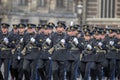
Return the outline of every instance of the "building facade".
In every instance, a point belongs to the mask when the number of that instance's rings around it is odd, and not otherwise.
[[[83,7],[83,23],[93,25],[93,24],[96,25],[112,26],[120,26],[120,0],[83,0],[83,6],[87,6],[85,7]]]
[[[36,24],[43,23],[51,22],[55,22],[55,23],[59,21],[66,22],[64,23],[68,24],[72,21],[76,22],[76,24],[78,20],[76,12],[76,4],[74,0],[0,0],[0,5],[1,3],[0,8],[1,12],[0,13],[1,14],[0,19],[1,22],[7,22],[12,24],[15,23],[32,23]]]
[[[66,23],[66,24],[70,24],[71,20],[72,21],[79,24],[81,20],[82,24],[96,25],[113,26],[120,26],[120,0],[0,0],[0,22],[7,22],[12,24],[13,23],[35,23],[35,24],[51,22],[51,21],[56,23],[58,21],[62,21]],[[82,13],[79,17],[78,15],[77,8],[78,5],[82,5]]]

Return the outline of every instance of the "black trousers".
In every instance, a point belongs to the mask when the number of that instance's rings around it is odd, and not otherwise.
[[[36,76],[37,71],[36,73],[37,61],[37,59],[24,59],[23,64],[23,69],[25,77],[25,80],[35,80]]]
[[[42,80],[51,80],[52,70],[52,61],[47,59],[39,59],[38,62],[37,68],[39,73],[39,77],[40,76]]]
[[[91,69],[91,78],[94,80],[96,80],[98,77],[98,80],[102,80],[103,74],[103,67],[102,62],[95,62],[95,69]]]
[[[120,60],[117,60],[116,64],[117,63],[116,65],[117,67],[116,71],[117,69],[117,73],[116,74],[118,75],[116,75],[118,78],[118,80],[120,79]]]
[[[97,67],[95,67],[95,62],[91,61],[85,62],[81,61],[83,62],[80,62],[80,70],[83,80],[89,80],[89,78],[91,75],[91,70],[93,70]],[[93,80],[93,79],[92,78],[92,80]]]
[[[52,68],[53,76],[53,80],[64,80],[65,76],[64,77],[65,72],[64,68],[65,70],[65,61],[59,61],[55,60],[53,61],[52,62]]]
[[[108,61],[108,67],[109,71],[108,78],[111,80],[115,80],[115,75],[116,63],[116,59],[107,59]]]
[[[10,58],[4,58],[0,59],[0,69],[2,65],[2,63],[4,63],[4,80],[8,80],[9,73],[10,63]],[[1,75],[1,77],[2,77],[2,76]]]
[[[23,76],[23,58],[19,60],[17,58],[13,58],[11,67],[13,79],[15,77],[16,80],[22,80]]]
[[[70,60],[66,62],[66,64],[67,76],[68,80],[77,80],[77,76],[79,75],[78,72],[78,68],[80,61],[78,60]]]

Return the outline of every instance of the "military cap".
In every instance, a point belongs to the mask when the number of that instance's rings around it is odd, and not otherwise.
[[[18,25],[17,24],[13,24],[13,29],[17,29],[18,27]]]
[[[2,23],[1,26],[3,28],[9,28],[10,26],[10,25],[6,23]]]
[[[44,29],[48,29],[48,25],[46,23],[43,27]]]
[[[87,28],[84,28],[83,31],[86,32],[91,30]]]
[[[26,26],[26,25],[21,23],[17,25],[19,26],[17,27],[21,28],[25,28]]]
[[[66,28],[66,31],[70,32],[71,30],[70,31],[70,26]]]
[[[101,29],[101,34],[106,34],[106,31],[102,30]]]
[[[106,28],[100,28],[100,34],[106,34]]]
[[[51,22],[49,22],[48,25],[50,26],[55,27],[55,24]]]
[[[111,33],[115,32],[115,29],[110,28],[108,29],[107,29],[109,33]]]
[[[47,24],[49,28],[53,29],[55,26],[55,24],[51,22],[50,22]]]
[[[57,23],[57,27],[63,27],[65,30],[66,26],[64,23],[65,22],[62,22],[58,21]]]
[[[87,36],[93,35],[92,34],[92,32],[88,31],[87,31],[83,33]]]
[[[101,34],[100,28],[95,28],[93,32],[93,33],[97,35],[100,34]]]
[[[78,26],[74,25],[72,26],[70,26],[70,30],[73,31],[78,30]]]
[[[42,25],[41,24],[37,24],[39,25],[35,27],[38,29],[41,29],[42,27]]]
[[[88,28],[90,27],[87,25],[83,25],[83,29]]]
[[[34,24],[27,24],[27,27],[30,28],[36,28],[36,25]]]

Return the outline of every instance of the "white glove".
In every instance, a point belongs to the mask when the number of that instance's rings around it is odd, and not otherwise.
[[[49,57],[47,58],[50,60],[53,58]]]
[[[33,37],[29,40],[33,43],[35,42],[35,39]]]
[[[63,43],[65,43],[65,39],[61,39],[61,43],[65,44]]]
[[[114,41],[110,41],[109,44],[112,45],[114,44]]]
[[[8,37],[7,39],[5,36],[4,41],[6,44],[9,43]]]
[[[78,40],[79,39],[75,38],[72,40],[76,43],[74,44],[78,44]]]
[[[49,45],[51,42],[50,38],[47,38],[46,41]]]
[[[87,49],[92,49],[92,47],[89,43],[87,46]]]
[[[21,44],[23,42],[23,38],[21,38],[20,40]]]
[[[20,60],[21,58],[22,57],[18,56],[17,59]]]
[[[102,46],[102,43],[100,42],[97,44],[100,46]]]

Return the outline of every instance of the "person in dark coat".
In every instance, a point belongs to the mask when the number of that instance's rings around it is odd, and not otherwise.
[[[120,79],[120,29],[118,29],[117,32],[115,40],[115,42],[116,46],[115,44],[116,52],[116,61],[117,59],[116,63],[117,69],[116,68],[117,74],[116,76],[118,77],[118,80]]]
[[[9,34],[10,39],[9,42],[11,43],[12,51],[11,62],[10,67],[11,77],[13,80],[16,74],[14,74],[14,70],[12,68],[12,64],[13,60],[14,50],[16,46],[16,45],[18,42],[18,25],[17,24],[13,24],[13,28],[11,32]]]
[[[52,34],[52,39],[53,45],[51,49],[50,48],[49,52],[52,53],[51,59],[52,57],[52,66],[53,80],[64,80],[64,76],[65,70],[64,72],[65,65],[65,61],[67,56],[66,51],[66,36],[65,29],[66,27],[64,23],[62,22],[58,22],[56,28],[56,32]]]
[[[91,69],[94,69],[95,65],[94,60],[95,62],[95,55],[94,46],[93,45],[94,41],[91,37],[92,34],[88,28],[87,30],[86,28],[83,42],[84,48],[84,50],[82,52],[83,55],[80,63],[80,69],[82,77],[84,80],[88,80],[90,76]]]
[[[39,58],[38,61],[38,66],[37,66],[39,74],[42,79],[43,80],[51,80],[51,76],[52,72],[51,74],[52,67],[51,60],[51,55],[48,51],[51,47],[52,49],[52,43],[53,43],[51,39],[52,29],[54,28],[54,24],[52,23],[50,24],[48,24],[44,25],[44,29],[43,33],[39,34],[36,38],[38,46],[37,44],[37,46],[41,49],[40,52]]]
[[[23,38],[23,40],[24,48],[22,52],[24,56],[23,67],[24,72],[25,76],[25,79],[28,80],[35,80],[36,76],[36,70],[38,57],[39,53],[38,54],[39,50],[37,46],[36,47],[36,42],[35,38],[36,34],[35,33],[35,29],[36,25],[34,24],[28,24],[27,26],[28,28],[26,33]]]
[[[23,43],[23,37],[25,33],[25,29],[26,25],[24,24],[20,24],[16,25],[16,26],[18,30],[17,36],[12,39],[16,39],[14,40],[15,42],[15,46],[13,48],[12,55],[13,55],[12,59],[12,63],[10,64],[13,66],[11,66],[13,74],[12,73],[13,77],[12,76],[13,80],[15,78],[17,80],[22,80],[23,76],[23,56],[21,52],[23,49],[24,48]],[[15,35],[15,33],[10,35],[12,36],[11,37]],[[15,25],[12,26],[15,28]]]
[[[108,35],[105,39],[106,43],[107,50],[107,54],[105,56],[108,62],[108,67],[107,68],[109,72],[108,77],[110,80],[115,80],[115,75],[116,61],[116,53],[115,44],[116,46],[115,42],[115,38],[116,32],[115,34],[115,29],[109,28],[111,29],[108,29],[109,34]]]
[[[0,75],[1,80],[8,80],[9,71],[10,63],[11,53],[11,49],[9,39],[10,41],[8,29],[10,25],[6,23],[2,23],[1,27],[0,40],[0,69],[2,65],[4,62],[4,79],[2,75]]]
[[[67,67],[67,70],[68,80],[77,80],[78,68],[80,60],[80,56],[82,51],[84,47],[82,42],[83,42],[81,37],[76,36],[78,35],[78,27],[75,26],[77,25],[73,25],[73,26],[68,27],[67,32],[68,36],[66,40],[67,46],[67,65],[66,63]]]
[[[99,28],[95,30],[94,33],[94,40],[95,38],[94,42],[95,56],[95,66],[96,68],[95,69],[91,71],[91,76],[93,80],[96,80],[98,76],[98,79],[101,80],[102,80],[103,76],[103,67],[105,67],[105,63],[106,61],[105,57],[106,51],[107,47],[106,49],[106,44],[104,43],[106,43],[104,39],[105,39],[105,35],[104,38],[100,36],[103,36],[105,33],[105,31],[102,31],[104,30]]]

